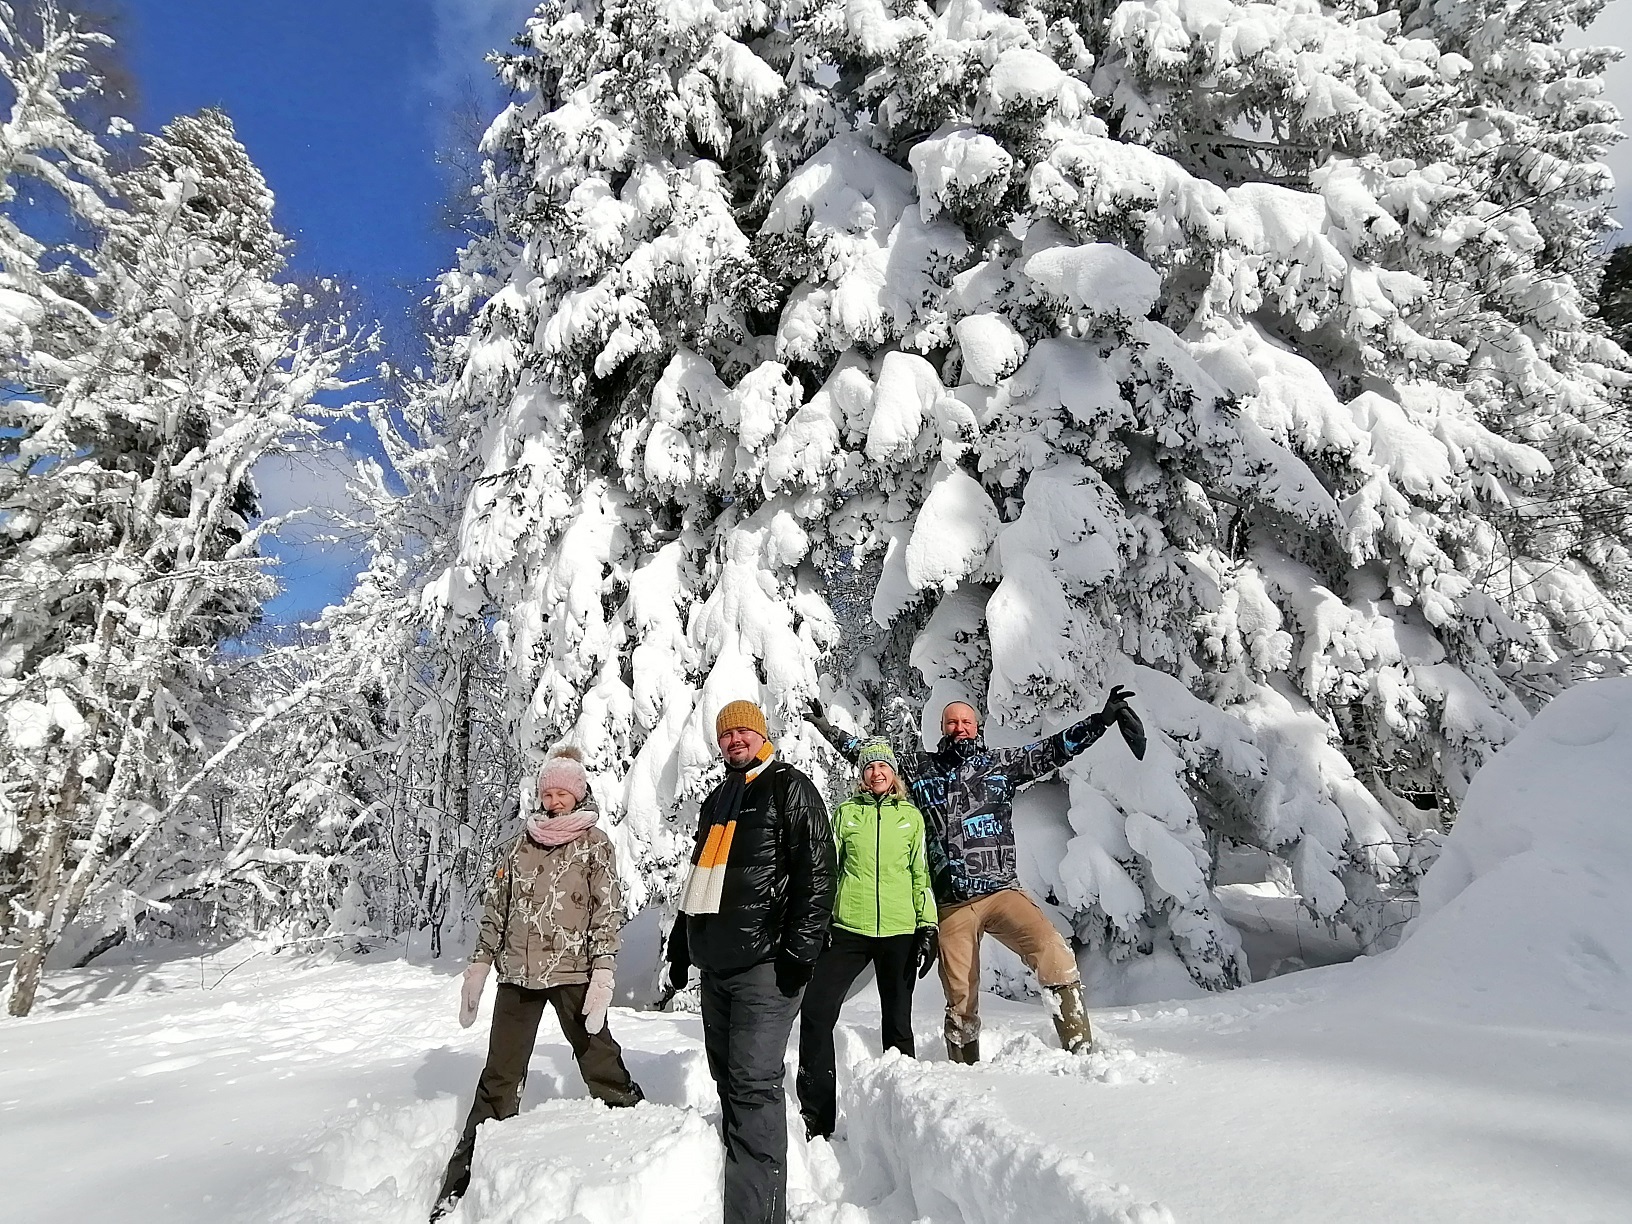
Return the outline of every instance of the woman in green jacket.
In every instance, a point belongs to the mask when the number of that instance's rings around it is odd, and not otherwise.
[[[883,1016],[883,1045],[913,1057],[915,1052],[910,1015],[914,981],[926,975],[938,955],[937,916],[926,857],[924,820],[898,777],[895,756],[887,740],[873,739],[860,746],[860,788],[840,804],[832,819],[839,871],[830,942],[816,963],[802,1003],[797,1093],[809,1137],[831,1137],[836,1121],[834,1029],[850,985],[870,962],[875,968]]]

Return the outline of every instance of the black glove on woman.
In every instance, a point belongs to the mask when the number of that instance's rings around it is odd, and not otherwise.
[[[917,977],[921,979],[926,976],[938,958],[939,953],[937,928],[930,926],[917,927],[914,937],[913,954],[906,967],[905,974],[910,980],[916,967]]]

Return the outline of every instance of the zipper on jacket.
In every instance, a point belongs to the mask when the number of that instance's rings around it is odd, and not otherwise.
[[[883,795],[875,797],[875,937],[880,936],[882,926],[881,903],[881,836]]]

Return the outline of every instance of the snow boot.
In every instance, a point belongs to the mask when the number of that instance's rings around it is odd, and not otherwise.
[[[1092,1035],[1082,996],[1080,984],[1071,983],[1064,985],[1047,987],[1050,996],[1048,1003],[1062,1047],[1073,1054],[1086,1054],[1092,1050]]]
[[[442,1184],[429,1217],[432,1224],[439,1220],[450,1212],[469,1188],[474,1143],[467,1145],[462,1141],[457,1148],[445,1172]]]
[[[979,1062],[979,1043],[978,1038],[963,1044],[954,1043],[949,1038],[946,1042],[947,1053],[950,1061],[957,1064],[974,1065]]]

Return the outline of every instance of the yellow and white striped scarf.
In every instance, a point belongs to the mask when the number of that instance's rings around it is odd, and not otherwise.
[[[712,824],[694,863],[682,895],[680,910],[687,915],[719,914],[727,866],[744,792],[774,758],[774,747],[768,740],[762,747],[754,763],[747,771],[727,779],[728,785],[740,778],[732,794],[720,796],[722,801],[712,815]]]

